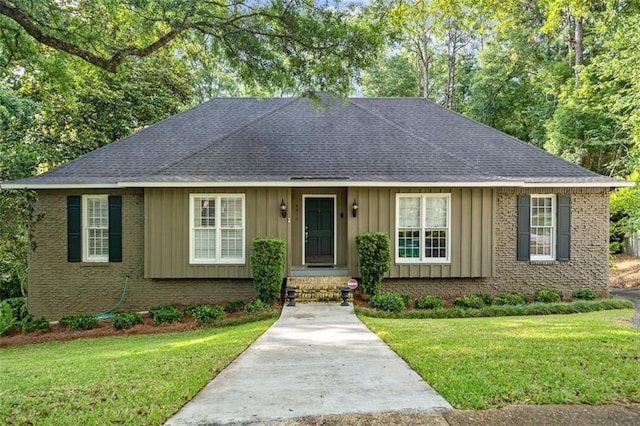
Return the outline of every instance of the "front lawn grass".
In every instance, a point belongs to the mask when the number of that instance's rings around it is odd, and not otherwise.
[[[457,409],[482,409],[500,407],[511,404],[598,404],[640,402],[640,329],[629,324],[634,312],[630,310],[614,310],[579,314],[519,317],[446,319],[383,319],[360,316],[361,320],[397,352],[417,372]]]
[[[114,337],[36,344],[0,349],[0,418],[8,424],[65,424],[70,425],[93,424],[161,424],[188,401],[220,371],[268,328],[277,318],[225,328],[206,328],[190,332]]]

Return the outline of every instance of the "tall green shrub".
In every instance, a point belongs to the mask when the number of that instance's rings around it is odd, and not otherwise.
[[[391,262],[390,251],[390,241],[387,233],[375,232],[370,232],[356,235],[356,245],[360,268],[362,292],[369,295],[374,295],[379,293],[383,277],[389,271]]]
[[[251,269],[256,292],[256,297],[262,301],[270,304],[274,302],[279,298],[283,279],[283,272],[285,260],[285,244],[282,239],[274,238],[257,238],[253,240],[251,256]]]

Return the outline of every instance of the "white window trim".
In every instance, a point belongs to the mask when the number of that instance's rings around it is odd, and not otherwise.
[[[194,193],[189,195],[189,258],[190,264],[195,264],[238,265],[246,263],[246,215],[245,194],[237,193]],[[242,228],[242,258],[225,260],[220,260],[221,250],[221,232],[216,232],[216,259],[195,259],[194,219],[194,202],[195,198],[216,198],[216,208],[215,212],[216,216],[215,222],[217,225],[216,230],[220,231],[219,223],[221,225],[220,216],[222,211],[218,208],[221,198],[236,198],[241,200]]]
[[[89,254],[89,230],[87,222],[88,222],[88,207],[90,199],[101,199],[106,201],[108,206],[108,195],[95,195],[87,194],[82,196],[82,242],[81,240],[82,248],[82,258],[83,262],[96,262],[94,263],[102,262],[104,263],[109,262],[109,251],[104,255],[98,256]],[[107,233],[109,230],[108,225],[107,227]]]
[[[551,214],[552,218],[551,235],[551,255],[538,255],[530,254],[530,261],[552,261],[556,260],[557,229],[557,198],[555,194],[531,194],[530,196],[531,200],[535,198],[551,198]],[[533,202],[531,201],[530,204],[530,210],[529,214],[530,220],[530,226],[529,233],[531,239],[533,234],[532,232],[533,208]]]
[[[451,193],[397,193],[395,211],[396,218],[395,223],[395,237],[394,241],[395,261],[398,264],[449,264],[451,260],[451,218],[452,214],[451,209]],[[423,213],[426,211],[426,199],[432,197],[446,197],[447,201],[447,224],[446,247],[446,258],[427,258],[424,254],[424,228],[425,230]],[[403,258],[399,257],[399,250],[398,241],[400,225],[400,211],[399,213],[400,204],[399,200],[404,197],[420,197],[420,258]]]

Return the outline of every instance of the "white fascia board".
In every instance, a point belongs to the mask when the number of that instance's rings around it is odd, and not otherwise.
[[[592,188],[596,187],[601,188],[632,187],[635,187],[635,182],[631,181],[618,180],[614,182],[570,182],[566,183],[558,182],[553,183],[549,182],[539,183],[531,182],[527,182],[520,186],[527,188],[543,188],[560,187],[567,188],[565,187],[576,188]]]
[[[45,184],[41,183],[29,184],[21,184],[6,183],[0,184],[0,188],[5,189],[28,189],[32,190],[53,189],[118,189],[123,187],[121,185],[112,183],[93,183],[75,184],[71,183],[57,184]]]
[[[222,187],[304,187],[308,188],[317,187],[498,187],[502,186],[515,187],[522,186],[522,182],[502,182],[498,181],[476,182],[412,182],[390,181],[357,181],[335,180],[291,180],[289,181],[233,181],[223,182],[219,181],[197,182],[119,182],[120,187]]]
[[[300,187],[304,188],[323,187],[403,187],[407,188],[418,187],[501,187],[524,188],[595,188],[635,187],[635,182],[621,180],[613,182],[535,182],[513,181],[483,181],[427,182],[379,181],[309,180],[292,180],[290,181],[264,181],[194,182],[143,182],[94,183],[76,184],[71,183],[49,184],[38,183],[32,184],[20,184],[6,183],[0,184],[0,188],[7,189],[31,189],[35,190],[54,189],[108,189],[148,187],[153,188],[161,188],[165,187],[178,188],[192,187],[197,188],[220,188],[225,187],[229,188],[244,187]]]
[[[318,180],[293,180],[289,181],[260,181],[206,182],[119,182],[120,187],[244,187],[301,187],[305,188],[320,187],[445,187],[503,187],[542,188],[553,187],[586,188],[601,187],[605,188],[618,187],[631,187],[636,186],[634,182],[621,180],[613,182],[535,182],[513,181],[466,181],[444,182],[415,182],[393,181],[358,181],[330,180],[326,181]]]

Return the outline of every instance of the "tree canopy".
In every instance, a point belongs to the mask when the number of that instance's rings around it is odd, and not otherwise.
[[[346,94],[352,86],[354,70],[365,65],[381,40],[381,32],[374,29],[372,16],[365,20],[351,8],[316,4],[314,0],[232,0],[227,2],[200,0],[88,0],[66,1],[52,0],[22,1],[0,0],[0,29],[4,63],[33,54],[33,41],[80,58],[97,67],[114,73],[131,57],[146,57],[163,48],[178,48],[181,41],[195,36],[205,40],[218,57],[226,62],[242,80],[298,92],[329,91]]]

